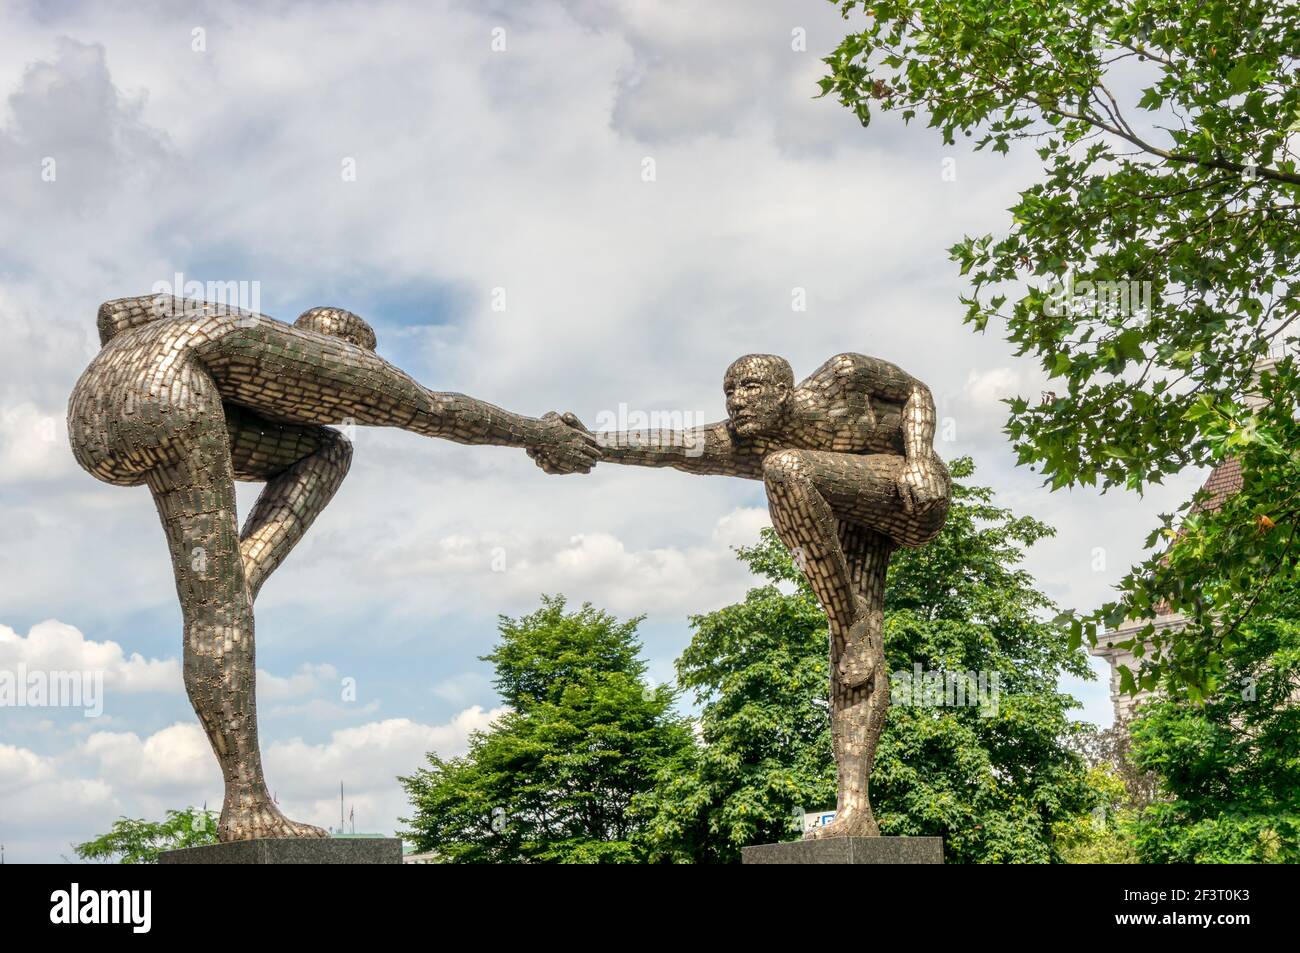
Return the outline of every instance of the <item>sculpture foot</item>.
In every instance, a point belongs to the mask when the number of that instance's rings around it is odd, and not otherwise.
[[[268,797],[253,801],[245,801],[235,808],[223,810],[218,830],[219,841],[226,842],[266,838],[286,839],[291,838],[322,838],[330,836],[325,830],[309,824],[288,820]]]
[[[838,813],[836,817],[830,824],[814,828],[804,834],[803,840],[812,840],[839,837],[871,837],[880,836],[879,828],[869,808],[865,810],[848,808]]]

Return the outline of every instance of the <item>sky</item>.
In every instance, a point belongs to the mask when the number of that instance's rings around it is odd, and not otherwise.
[[[939,411],[943,457],[971,455],[1001,504],[1056,526],[1025,563],[1060,606],[1093,608],[1141,555],[1144,536],[1205,477],[1190,471],[1145,495],[1048,490],[1016,461],[1003,432],[1006,398],[1051,388],[992,328],[981,336],[961,324],[963,280],[945,250],[966,235],[1005,232],[1016,193],[1039,175],[1030,149],[996,157],[944,145],[935,131],[882,116],[868,130],[832,98],[815,99],[825,57],[853,24],[821,0],[300,3],[0,3],[0,549],[0,668],[103,672],[102,711],[30,706],[0,709],[0,837],[7,861],[62,861],[121,816],[160,818],[167,808],[221,803],[221,777],[180,682],[180,614],[163,536],[147,489],[103,485],[76,466],[63,421],[71,387],[96,351],[95,310],[106,299],[151,293],[161,281],[244,282],[263,312],[289,322],[311,306],[348,307],[376,327],[380,354],[435,390],[463,392],[527,415],[570,410],[589,422],[622,412],[682,412],[704,421],[723,417],[722,371],[750,351],[784,354],[801,378],[833,354],[853,350],[893,361],[930,385]],[[392,833],[408,808],[396,777],[416,770],[430,751],[454,757],[501,709],[486,662],[500,615],[525,615],[549,592],[626,617],[639,615],[650,677],[665,682],[690,635],[689,617],[741,600],[753,581],[733,553],[769,524],[761,483],[606,465],[585,476],[547,477],[516,449],[462,446],[395,431],[357,428],[353,466],[338,495],[257,599],[258,700],[266,780],[290,818],[338,826],[340,781],[358,830]],[[1107,682],[1063,681],[1081,704],[1074,717],[1110,724]],[[240,485],[241,514],[259,488]]]

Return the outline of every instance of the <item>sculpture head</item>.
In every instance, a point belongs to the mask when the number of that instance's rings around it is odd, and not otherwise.
[[[344,309],[328,307],[318,307],[306,311],[296,319],[293,326],[344,339],[366,350],[374,351],[377,342],[375,332],[368,323],[355,314]]]
[[[760,436],[779,432],[785,420],[794,387],[792,367],[785,359],[775,355],[753,354],[741,357],[731,364],[724,375],[724,389],[731,426],[741,436]]]

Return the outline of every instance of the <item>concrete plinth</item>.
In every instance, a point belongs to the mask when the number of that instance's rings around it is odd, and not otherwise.
[[[401,840],[396,838],[293,838],[289,839],[259,839],[215,844],[164,852],[159,855],[159,864],[400,864],[402,860]]]
[[[742,849],[742,864],[943,864],[942,837],[881,837],[839,837],[753,846]]]

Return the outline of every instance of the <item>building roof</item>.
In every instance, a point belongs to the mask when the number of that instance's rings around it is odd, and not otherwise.
[[[1193,510],[1214,510],[1219,508],[1228,497],[1242,489],[1242,472],[1239,460],[1230,456],[1220,463],[1207,478],[1201,489],[1208,494],[1208,498]]]

